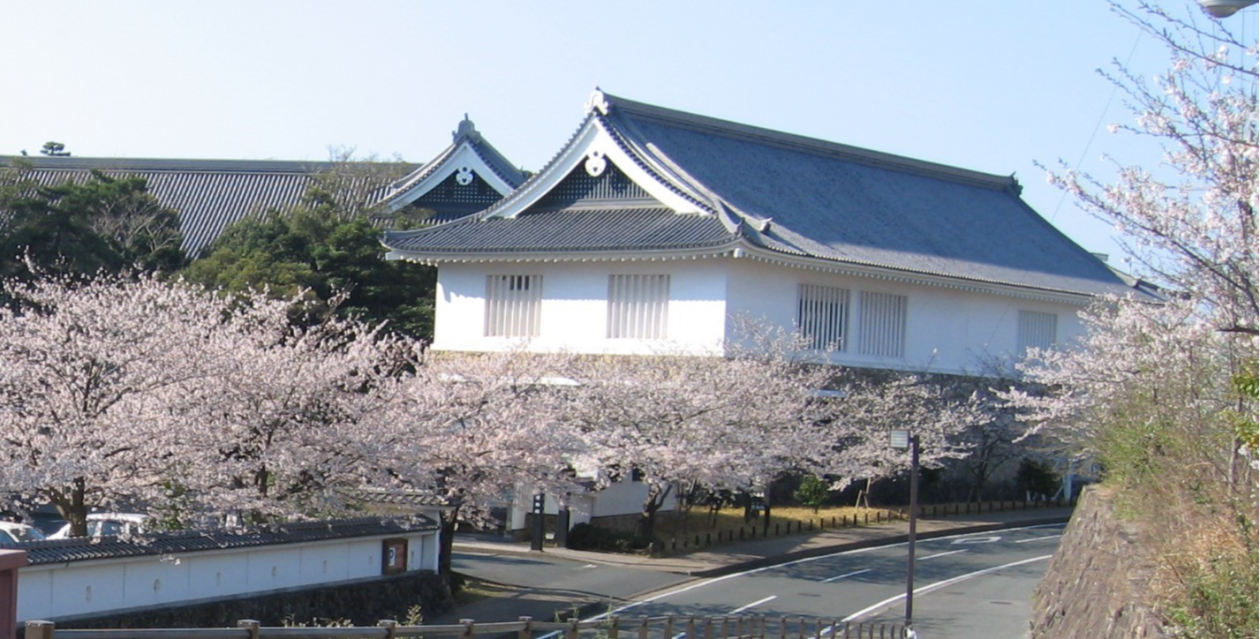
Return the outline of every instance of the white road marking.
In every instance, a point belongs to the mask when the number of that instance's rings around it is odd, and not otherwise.
[[[845,578],[869,572],[872,570],[870,569],[862,569],[833,577],[826,579],[820,581],[820,583],[829,583]]]
[[[916,595],[934,590],[1003,569],[1049,559],[1053,555],[1045,555],[975,571],[937,582],[918,588],[913,591]],[[905,593],[902,593],[861,610],[841,620],[843,622],[849,622],[895,602],[905,598]]]
[[[596,568],[599,566],[595,564],[587,564],[580,567],[583,569],[591,569]]]
[[[734,615],[759,605],[773,600],[778,597],[774,595],[772,595],[767,597],[732,610],[729,614]]]
[[[1003,538],[999,536],[987,536],[985,537],[970,537],[956,540],[951,543],[955,545],[973,544],[996,543]]]
[[[923,557],[917,557],[915,561],[923,561],[935,558],[956,554],[966,552],[968,551],[964,549],[962,550],[958,550],[943,552]]]
[[[1061,533],[1060,535],[1053,535],[1013,541],[1015,542],[1020,544],[1051,539],[1056,539],[1062,537]]]

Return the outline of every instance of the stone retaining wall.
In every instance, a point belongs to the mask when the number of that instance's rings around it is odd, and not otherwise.
[[[1135,527],[1117,517],[1110,495],[1103,489],[1091,487],[1083,493],[1045,576],[1034,591],[1031,639],[1067,639],[1087,637],[1091,639],[1160,639],[1171,636],[1163,627],[1158,618],[1143,602],[1150,599],[1145,588],[1151,573]]]

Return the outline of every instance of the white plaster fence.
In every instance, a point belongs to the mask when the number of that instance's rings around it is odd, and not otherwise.
[[[139,543],[140,549],[124,549],[121,542],[113,541],[95,546],[88,542],[43,542],[24,545],[32,564],[21,569],[17,590],[16,620],[61,619],[83,615],[108,614],[158,606],[185,605],[236,597],[351,582],[406,571],[437,571],[439,547],[437,524],[407,530],[391,527],[380,521],[358,524],[344,534],[311,535],[309,529],[292,535],[270,534],[260,543],[233,543],[229,535],[185,536],[160,536],[157,541]],[[228,539],[216,547],[215,538]]]

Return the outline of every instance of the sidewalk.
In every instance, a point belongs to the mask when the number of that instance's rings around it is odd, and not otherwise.
[[[680,575],[679,583],[777,564],[786,561],[905,541],[908,534],[908,522],[899,521],[877,525],[829,530],[716,545],[691,553],[664,558],[573,550],[547,547],[540,555],[590,564],[647,569]],[[506,586],[494,596],[464,606],[428,621],[432,623],[453,623],[464,617],[484,622],[515,620],[521,616],[530,616],[538,620],[552,621],[556,611],[577,609],[582,617],[610,606],[610,599],[593,593],[569,593],[547,588],[545,584],[532,584],[527,586]],[[921,539],[1067,521],[1071,514],[1071,508],[1045,508],[918,520],[917,537]],[[496,535],[457,535],[455,551],[499,555],[539,556],[525,543],[508,541]],[[637,593],[636,599],[651,593]]]

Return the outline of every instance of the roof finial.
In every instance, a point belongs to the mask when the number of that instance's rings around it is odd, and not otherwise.
[[[608,115],[611,107],[604,92],[597,86],[585,104],[585,109],[586,113],[590,114],[597,110],[602,115]]]
[[[453,134],[453,141],[457,142],[462,138],[466,137],[474,141],[480,141],[480,136],[476,129],[474,124],[469,118],[468,114],[464,113],[464,119],[458,125],[457,129]]]

